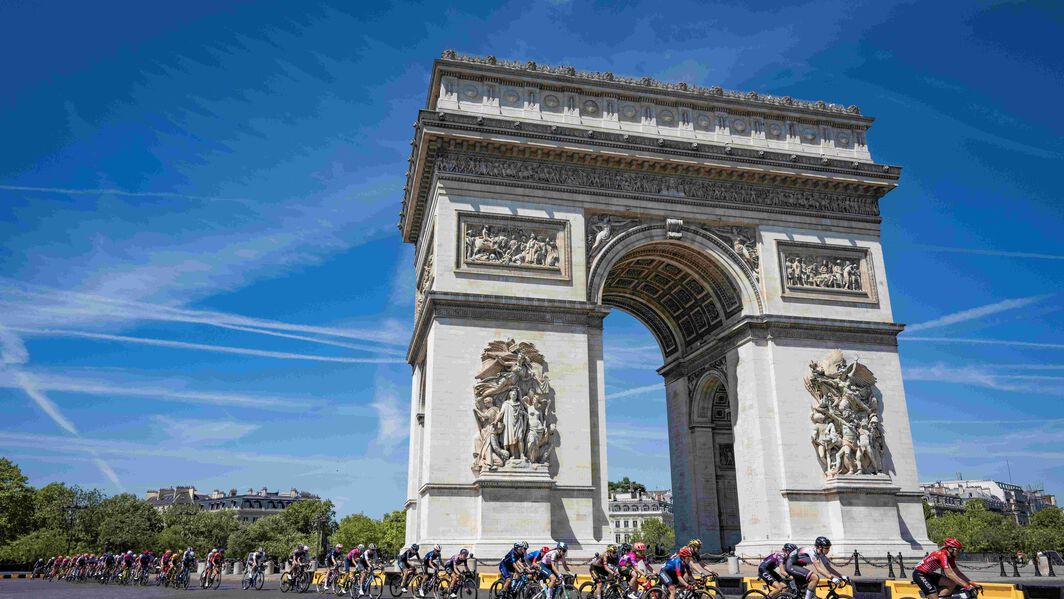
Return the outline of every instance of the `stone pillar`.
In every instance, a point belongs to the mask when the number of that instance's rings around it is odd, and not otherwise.
[[[232,573],[235,575],[242,575],[244,572],[244,563],[241,561],[233,561]]]
[[[276,573],[276,566],[275,562],[271,560],[266,563],[265,574],[268,575],[272,575]]]

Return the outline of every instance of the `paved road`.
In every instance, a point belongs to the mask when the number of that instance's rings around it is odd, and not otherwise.
[[[270,597],[303,597],[308,599],[319,596],[312,589],[306,594],[281,593],[276,581],[266,583],[261,591],[242,591],[239,581],[235,578],[231,581],[225,580],[219,590],[207,591],[194,587],[178,591],[161,587],[127,587],[115,585],[104,585],[88,583],[79,584],[38,580],[0,580],[0,598],[37,599],[113,599],[165,598],[184,597],[190,599],[203,599],[219,597],[256,599]]]

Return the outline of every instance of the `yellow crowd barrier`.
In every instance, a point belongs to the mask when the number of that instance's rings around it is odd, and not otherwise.
[[[317,585],[322,582],[323,582],[328,573],[328,569],[324,569],[318,568],[312,575],[311,585]],[[379,580],[382,585],[384,585],[386,581],[385,577],[381,573],[377,573],[373,576]],[[341,572],[341,581],[345,575]],[[356,574],[353,572],[347,575],[349,576]]]
[[[979,582],[975,582],[982,587],[981,599],[1024,599],[1024,592],[1012,584]],[[885,582],[890,599],[920,599],[919,587],[910,581],[904,580],[889,580]]]
[[[768,591],[768,586],[760,578],[754,577],[744,577],[742,580],[746,590],[755,590]],[[816,596],[820,598],[826,598],[829,587],[826,581],[822,581],[816,588]],[[840,594],[853,595],[853,590],[849,587],[839,587],[837,591]]]

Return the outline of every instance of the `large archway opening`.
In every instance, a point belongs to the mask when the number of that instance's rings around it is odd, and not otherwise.
[[[736,386],[723,358],[706,359],[723,351],[716,345],[717,333],[743,315],[743,293],[735,279],[713,255],[697,243],[652,239],[624,246],[620,239],[612,255],[600,256],[598,301],[616,309],[604,324],[608,432],[608,459],[611,481],[630,472],[645,472],[650,461],[660,465],[657,479],[663,478],[665,464],[672,493],[672,515],[678,543],[697,536],[709,551],[731,550],[741,539],[734,447],[733,418]],[[643,419],[632,428],[633,407],[624,403],[634,397],[642,397]],[[628,456],[634,442],[648,447],[647,456]],[[641,360],[634,357],[632,347],[644,349]],[[641,324],[649,334],[641,337],[634,331]],[[658,350],[653,352],[647,338],[652,338]]]

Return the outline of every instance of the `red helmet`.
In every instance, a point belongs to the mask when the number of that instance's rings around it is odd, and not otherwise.
[[[684,547],[679,550],[678,555],[682,558],[689,558],[693,556],[691,549],[688,547]]]
[[[549,547],[545,546],[544,545],[541,549],[541,554],[544,554],[550,551]]]
[[[645,543],[639,542],[638,542],[633,545],[634,550],[638,553],[642,553],[646,551],[646,547]]]
[[[943,547],[951,548],[955,549],[959,551],[963,549],[963,545],[958,539],[954,538],[947,538],[943,543]]]

